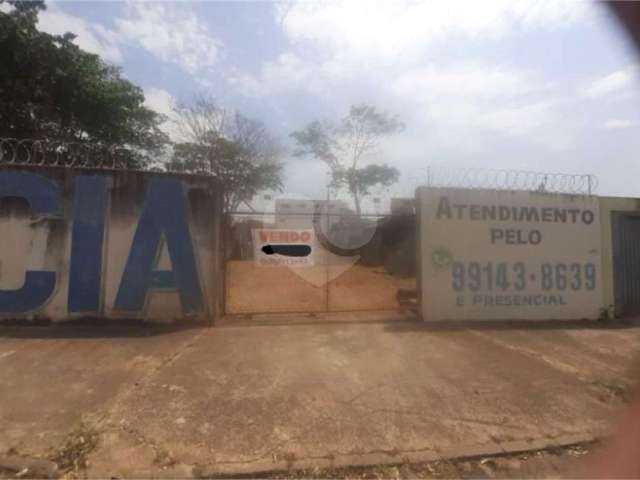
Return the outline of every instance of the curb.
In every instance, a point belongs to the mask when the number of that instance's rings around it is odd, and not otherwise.
[[[543,450],[550,448],[562,448],[574,445],[592,443],[603,437],[590,434],[571,434],[558,437],[500,442],[491,442],[484,444],[460,447],[455,447],[438,451],[431,449],[408,451],[383,451],[360,454],[351,454],[316,457],[307,457],[299,460],[291,459],[258,460],[241,465],[237,463],[228,466],[223,464],[209,467],[195,466],[192,473],[194,477],[253,477],[271,473],[318,468],[323,469],[331,469],[349,467],[359,467],[381,465],[394,465],[402,463],[427,463],[440,460],[458,460],[482,457],[489,457]]]

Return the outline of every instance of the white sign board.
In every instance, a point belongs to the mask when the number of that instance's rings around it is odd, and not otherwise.
[[[597,197],[524,192],[479,191],[455,189],[421,188],[418,193],[420,224],[421,300],[423,320],[561,319],[597,318],[602,307],[602,290],[600,274],[600,223]]]
[[[313,229],[252,229],[254,252],[254,261],[256,266],[263,267],[276,266],[299,267],[308,267],[314,265],[314,241],[315,235]]]

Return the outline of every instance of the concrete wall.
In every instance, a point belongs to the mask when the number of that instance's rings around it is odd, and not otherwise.
[[[486,191],[454,189],[420,188],[418,192],[420,287],[421,310],[424,320],[564,319],[597,318],[603,307],[603,283],[611,282],[611,273],[602,271],[601,216],[597,197],[575,196],[532,192]]]
[[[61,321],[82,317],[92,317],[109,319],[136,318],[160,322],[184,321],[211,322],[221,310],[222,260],[220,255],[221,191],[214,178],[137,172],[2,166],[0,173],[0,319],[43,319]]]

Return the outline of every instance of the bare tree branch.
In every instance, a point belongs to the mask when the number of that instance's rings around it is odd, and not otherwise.
[[[237,112],[230,111],[217,105],[213,99],[199,96],[190,104],[182,104],[176,109],[180,131],[185,142],[174,145],[174,155],[169,167],[178,170],[212,174],[220,178],[225,188],[224,205],[226,211],[234,210],[243,202],[248,202],[258,191],[266,189],[278,190],[282,188],[282,174],[283,166],[279,159],[283,150],[262,122],[248,118]]]

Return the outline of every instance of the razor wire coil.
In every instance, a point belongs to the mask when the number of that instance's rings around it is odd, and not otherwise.
[[[28,139],[0,138],[0,164],[14,165],[48,166],[101,168],[108,169],[127,169],[128,165],[125,154],[126,149],[99,143],[65,142],[46,139]]]
[[[594,195],[598,185],[597,177],[590,174],[575,174],[540,172],[533,171],[472,168],[453,168],[428,166],[422,183],[429,187],[493,190],[520,190],[547,193],[561,193],[579,195]],[[0,164],[13,165],[52,166],[78,168],[131,169],[127,160],[127,149],[120,147],[99,143],[67,142],[48,139],[28,139],[0,138]],[[161,169],[167,171],[166,166]]]
[[[596,176],[589,174],[575,174],[542,172],[519,170],[486,169],[474,168],[456,168],[428,167],[425,173],[424,184],[429,187],[438,188],[452,188],[490,190],[499,190],[528,191],[544,193],[559,193],[579,195],[594,195],[598,185],[598,180]]]

